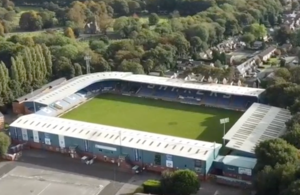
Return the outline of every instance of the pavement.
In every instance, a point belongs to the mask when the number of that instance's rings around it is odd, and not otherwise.
[[[67,157],[60,154],[36,150],[28,150],[23,152],[23,155],[18,162],[0,162],[0,183],[1,195],[51,195],[59,193],[77,195],[126,195],[130,194],[146,180],[151,179],[159,179],[159,175],[147,173],[143,173],[139,175],[133,175],[130,173],[123,172],[118,170],[118,167],[110,164],[100,163],[95,163],[91,165],[86,165],[80,162],[80,160]],[[198,195],[245,195],[244,192],[238,189],[214,184],[215,183],[202,183]]]

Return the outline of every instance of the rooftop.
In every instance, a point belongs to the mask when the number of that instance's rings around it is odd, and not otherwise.
[[[30,100],[36,102],[48,105],[58,100],[60,100],[70,95],[87,86],[99,81],[109,79],[117,79],[125,81],[145,83],[149,84],[162,85],[173,87],[192,89],[199,90],[212,91],[218,93],[222,93],[236,95],[257,96],[264,92],[264,89],[253,88],[236,86],[228,85],[217,84],[205,83],[193,83],[182,80],[176,79],[172,79],[164,77],[151,76],[147,75],[135,75],[131,73],[127,72],[103,72],[101,73],[95,73],[87,75],[83,75],[70,80],[60,87],[49,92],[41,94]]]
[[[245,152],[254,154],[254,150],[256,145],[261,141],[280,137],[286,131],[285,126],[285,122],[291,118],[291,115],[289,111],[285,109],[270,106],[257,103],[254,103],[232,127],[222,139],[229,140],[226,146],[228,148]]]
[[[264,57],[264,56],[269,54],[275,50],[276,50],[276,47],[274,46],[270,46],[264,50],[260,53],[259,52],[259,56]]]
[[[212,155],[217,153],[222,146],[221,144],[201,141],[194,140],[145,132],[109,126],[95,124],[71,120],[32,114],[26,115],[19,118],[10,125],[12,127],[27,129],[47,133],[87,140],[89,140],[100,143],[104,143],[119,146],[120,145],[131,148],[138,148],[143,150],[167,154],[199,160],[205,160]]]
[[[226,165],[228,165],[243,168],[253,169],[255,166],[257,162],[257,159],[245,157],[231,155],[227,155],[223,158],[222,162]]]
[[[57,79],[43,86],[39,89],[36,90],[31,93],[25,95],[16,99],[18,102],[25,101],[28,99],[32,98],[40,94],[45,90],[51,87],[54,87],[61,84],[66,81],[66,78],[60,78],[58,79]]]

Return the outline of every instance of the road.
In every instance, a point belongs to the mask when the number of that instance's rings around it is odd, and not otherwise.
[[[59,171],[59,172],[76,174],[109,181],[110,183],[101,191],[99,195],[124,195],[132,192],[146,180],[149,179],[159,179],[159,175],[156,175],[148,173],[144,173],[140,175],[133,175],[130,173],[123,172],[119,170],[116,166],[110,164],[100,163],[95,163],[92,165],[86,165],[80,162],[80,160],[74,159],[55,153],[50,153],[45,151],[33,150],[28,150],[23,152],[23,155],[19,161],[15,162],[4,162],[0,163],[0,177],[13,169],[17,166],[21,166],[31,168],[35,168],[47,170]],[[198,194],[205,195],[244,195],[244,192],[238,189],[224,186],[217,185],[213,183],[202,183],[201,188]]]

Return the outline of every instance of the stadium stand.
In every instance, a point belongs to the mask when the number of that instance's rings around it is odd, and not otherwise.
[[[20,117],[10,125],[10,135],[14,141],[25,142],[31,147],[36,148],[42,148],[53,151],[59,151],[77,146],[78,152],[91,154],[97,156],[97,158],[106,160],[108,159],[116,161],[123,153],[128,154],[128,158],[137,163],[143,163],[148,169],[152,169],[161,172],[167,167],[180,169],[189,168],[193,170],[197,169],[199,174],[205,177],[209,171],[214,159],[217,155],[223,144],[207,142],[151,133],[110,126],[89,123],[54,117],[44,116],[36,114],[31,114]],[[153,166],[153,160],[158,153],[161,154],[161,162],[163,159],[163,164]]]
[[[26,113],[25,106],[24,104],[28,104],[26,103],[31,101],[28,100],[37,96],[48,92],[54,89],[59,86],[65,82],[66,82],[66,78],[61,78],[56,80],[55,80],[41,87],[41,88],[34,91],[15,100],[12,105],[13,107],[13,112],[16,114],[22,114]],[[26,107],[32,109],[32,105],[26,105]]]
[[[125,95],[134,95],[140,97],[153,98],[179,102],[189,104],[202,105],[244,111],[255,102],[260,102],[260,97],[263,93],[265,89],[252,88],[228,85],[184,81],[184,80],[144,75],[135,75],[131,73],[121,72],[103,72],[84,75],[71,79],[47,93],[43,93],[27,100],[25,102],[31,112],[31,113],[36,112],[39,114],[51,116],[57,116],[95,96],[100,94],[109,92],[122,94]]]
[[[291,118],[291,115],[289,111],[284,109],[257,103],[254,103],[232,127],[226,134],[223,138],[227,141],[226,147],[235,150],[237,154],[245,156],[254,156],[254,149],[257,144],[262,141],[279,137],[285,133],[285,122]]]

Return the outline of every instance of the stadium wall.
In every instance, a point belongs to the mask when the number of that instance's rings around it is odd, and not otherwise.
[[[17,128],[10,126],[9,129],[10,135],[13,141],[17,143],[22,143],[27,142],[29,146],[33,148],[42,149],[58,152],[66,151],[68,148],[76,146],[83,155],[92,156],[96,155],[99,160],[107,162],[117,162],[120,156],[126,156],[131,161],[129,162],[133,164],[147,167],[147,171],[148,170],[156,172],[161,172],[167,169],[175,170],[178,169],[188,169],[196,171],[200,177],[204,179],[208,173],[212,164],[214,157],[213,151],[207,161],[197,161],[193,159],[177,156],[173,156],[165,154],[159,154],[154,152],[142,150],[134,148],[122,147],[118,143],[114,145],[73,138],[61,136],[54,134],[40,132],[24,129]],[[158,155],[160,160],[155,160]],[[219,151],[214,152],[217,154]]]

